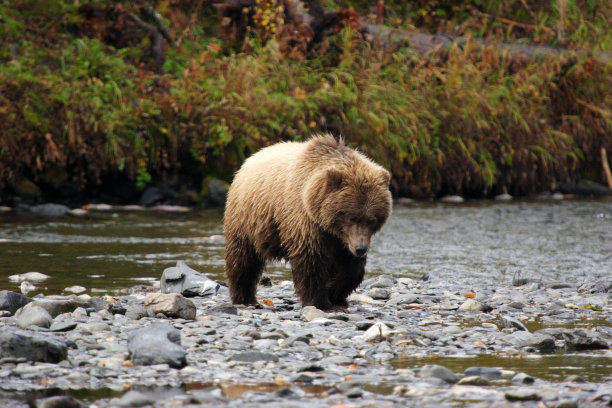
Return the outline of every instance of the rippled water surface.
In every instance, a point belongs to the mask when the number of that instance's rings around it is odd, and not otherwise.
[[[406,207],[395,207],[388,223],[373,240],[368,262],[369,275],[382,273],[417,278],[426,273],[440,278],[465,281],[487,279],[494,279],[501,284],[510,284],[514,275],[520,273],[523,278],[580,283],[612,273],[612,201],[564,201],[560,202],[525,202],[503,203],[479,202],[454,206],[435,204],[422,204]],[[222,213],[218,211],[196,211],[178,214],[145,211],[141,212],[92,213],[86,218],[46,219],[0,215],[0,289],[16,289],[19,285],[8,281],[8,276],[33,271],[42,272],[52,277],[38,287],[46,294],[59,294],[67,286],[82,285],[92,293],[112,292],[141,282],[159,279],[163,270],[180,260],[215,279],[223,279],[223,260]],[[289,265],[278,264],[268,267],[267,272],[270,276],[290,278]]]

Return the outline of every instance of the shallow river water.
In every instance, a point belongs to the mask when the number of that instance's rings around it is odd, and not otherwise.
[[[509,286],[515,276],[544,282],[559,281],[577,284],[612,273],[612,201],[564,201],[560,202],[525,202],[503,203],[479,202],[454,206],[438,204],[420,204],[407,207],[396,206],[390,219],[381,232],[374,237],[367,270],[370,276],[384,273],[399,277],[421,278],[425,273],[443,280],[469,282],[487,279]],[[140,212],[97,212],[83,218],[45,219],[0,215],[0,289],[17,290],[18,284],[9,282],[8,276],[31,271],[42,272],[52,277],[39,287],[47,295],[61,293],[64,288],[73,285],[84,286],[92,294],[112,292],[145,281],[159,279],[163,270],[181,260],[214,279],[223,279],[223,260],[222,213],[218,211],[199,211],[177,214],[144,211]],[[289,265],[278,264],[267,267],[267,274],[274,278],[291,278]]]
[[[436,279],[444,289],[444,282],[461,283],[467,292],[473,286],[511,287],[515,279],[539,281],[544,285],[567,284],[577,287],[610,276],[612,272],[612,201],[589,201],[568,200],[500,203],[483,201],[458,205],[424,203],[394,207],[392,216],[381,232],[374,237],[368,261],[367,277],[385,274],[397,278]],[[19,284],[9,281],[9,275],[37,271],[52,276],[27,295],[64,293],[66,286],[81,285],[90,295],[119,294],[127,287],[159,280],[164,269],[181,260],[213,279],[223,280],[224,248],[221,211],[195,210],[187,213],[166,213],[150,211],[116,212],[92,212],[81,218],[48,219],[0,215],[0,289],[19,291]],[[489,366],[524,372],[552,382],[562,381],[568,374],[577,374],[592,382],[605,383],[612,380],[612,350],[588,354],[555,354],[522,359],[512,359],[491,355],[425,358],[395,358],[390,362],[396,369],[434,363],[441,364],[458,373],[470,366]],[[291,279],[290,267],[282,262],[267,267],[266,274],[273,279]],[[569,322],[571,327],[612,326],[610,319]],[[530,331],[552,326],[531,318],[526,323]],[[385,394],[385,388],[380,385],[374,392]]]

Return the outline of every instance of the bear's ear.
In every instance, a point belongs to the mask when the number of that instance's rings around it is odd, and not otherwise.
[[[391,178],[391,176],[390,172],[385,169],[382,169],[381,174],[382,181],[385,186],[389,186]]]
[[[334,167],[332,167],[326,170],[326,183],[327,191],[334,191],[338,189],[343,185],[344,175],[342,171]]]

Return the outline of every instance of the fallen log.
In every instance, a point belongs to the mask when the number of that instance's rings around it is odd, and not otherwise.
[[[481,38],[472,38],[442,34],[431,34],[401,30],[379,25],[367,24],[361,30],[369,41],[376,41],[386,47],[395,47],[403,45],[407,45],[420,54],[425,54],[435,52],[447,52],[453,44],[463,48],[470,42],[481,47],[492,47],[499,51],[524,63],[533,60],[558,59],[576,62],[578,57],[592,56],[602,63],[608,63],[612,58],[612,52],[606,51],[599,51],[593,52],[582,50],[577,50],[541,45],[524,44],[508,42],[495,42]]]

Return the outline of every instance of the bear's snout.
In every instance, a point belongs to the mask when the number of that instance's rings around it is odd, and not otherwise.
[[[368,246],[366,245],[357,245],[355,248],[355,253],[358,257],[362,257],[366,255],[368,250]]]

